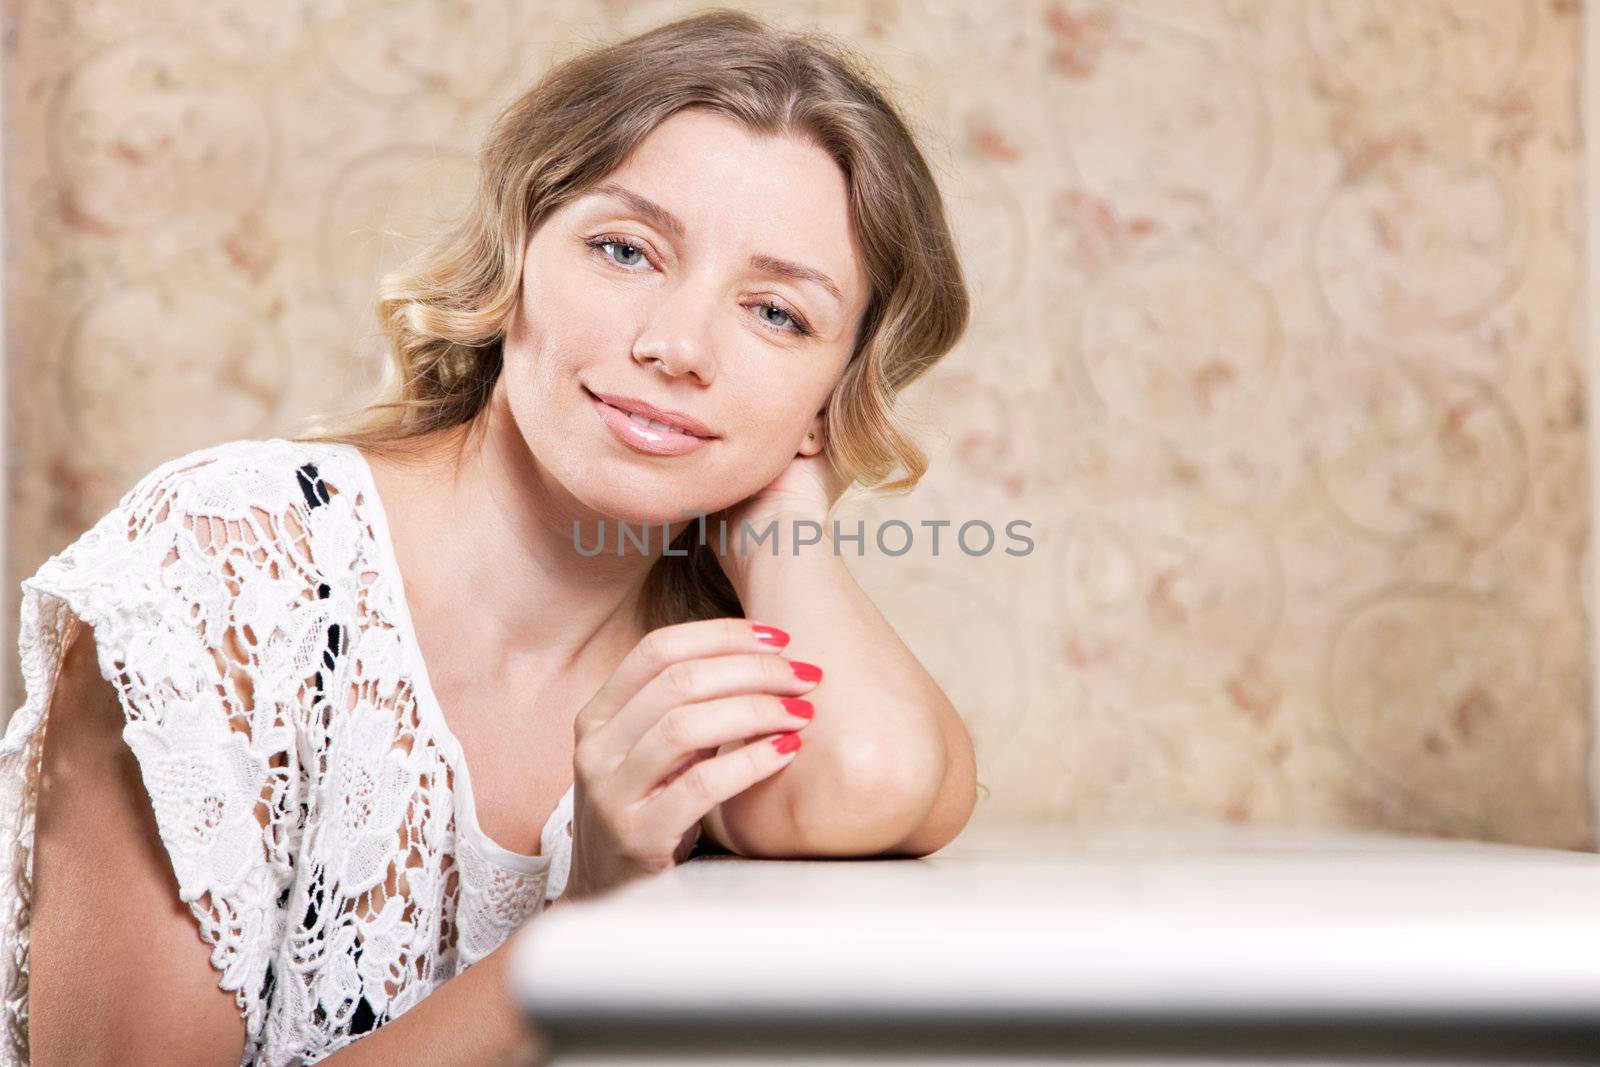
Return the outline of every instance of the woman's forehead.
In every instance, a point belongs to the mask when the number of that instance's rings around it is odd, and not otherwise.
[[[674,241],[691,245],[708,237],[748,241],[757,266],[808,281],[843,308],[860,301],[863,281],[853,229],[847,180],[835,161],[813,141],[804,137],[755,133],[737,121],[715,114],[689,110],[676,113],[657,126],[620,167],[580,196],[574,206],[579,211],[614,210],[641,219]]]

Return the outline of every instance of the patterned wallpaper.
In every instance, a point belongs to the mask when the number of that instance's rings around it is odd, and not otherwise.
[[[851,567],[971,721],[986,789],[977,818],[1087,823],[1204,820],[1292,827],[1361,827],[1595,849],[1590,695],[1579,74],[1581,13],[1575,0],[1024,0],[1016,3],[812,1],[738,5],[842,34],[893,81],[925,140],[967,255],[977,314],[965,343],[904,399],[934,458],[924,485],[900,498],[849,497],[840,519],[902,520],[918,533],[903,556],[870,549]],[[466,195],[477,142],[497,108],[582,42],[630,33],[695,9],[680,2],[10,0],[6,17],[9,458],[8,617],[16,620],[18,581],[72,540],[155,463],[217,440],[296,433],[306,416],[369,390],[381,360],[369,308],[377,275]],[[978,519],[1000,533],[992,552],[962,552],[955,530]],[[1006,555],[1010,521],[1027,521],[1032,552]],[[935,554],[922,521],[950,523]],[[5,708],[19,701],[13,660]]]

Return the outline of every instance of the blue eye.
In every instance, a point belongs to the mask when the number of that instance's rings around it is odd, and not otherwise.
[[[649,259],[641,247],[618,235],[604,235],[585,241],[586,246],[616,265],[629,270],[642,262],[648,263]],[[810,337],[814,331],[794,312],[777,302],[768,300],[754,305],[764,325],[780,333],[786,333],[799,337]],[[630,250],[641,258],[632,262],[622,262],[608,248]],[[787,320],[788,325],[779,325],[760,312],[773,311]]]
[[[789,321],[790,325],[777,327],[786,330],[790,330],[803,336],[808,335],[811,331],[792,312],[780,305],[773,302],[765,302],[757,306],[760,311],[774,311]],[[771,319],[766,320],[771,323]]]
[[[619,240],[604,237],[588,242],[589,247],[598,249],[604,255],[623,266],[633,266],[637,263],[623,263],[610,253],[603,250],[608,246],[630,250],[643,257],[643,252],[638,247]]]

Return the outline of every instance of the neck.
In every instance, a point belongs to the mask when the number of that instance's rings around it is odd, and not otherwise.
[[[603,516],[586,507],[544,470],[529,450],[497,389],[476,436],[463,427],[436,434],[403,462],[369,457],[388,514],[407,594],[430,673],[443,686],[486,678],[533,680],[599,673],[602,680],[644,633],[636,617],[643,583],[657,554],[626,553],[583,556],[573,548],[574,520],[590,539]]]

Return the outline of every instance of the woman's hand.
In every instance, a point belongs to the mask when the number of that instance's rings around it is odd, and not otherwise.
[[[660,627],[644,636],[575,719],[573,855],[565,895],[579,901],[678,864],[693,850],[702,818],[717,805],[780,770],[794,758],[771,743],[748,744],[718,755],[723,744],[797,732],[811,720],[791,712],[783,700],[809,713],[809,702],[795,699],[814,688],[818,679],[802,680],[787,658],[777,654],[789,638],[781,632],[740,618],[718,618]]]
[[[815,513],[819,519],[828,512],[849,483],[833,466],[825,449],[810,456],[797,453],[775,479],[761,490],[727,511],[730,517],[735,510],[741,510],[752,516]]]
[[[832,464],[825,446],[812,456],[797,453],[774,480],[757,492],[733,505],[707,517],[707,530],[727,530],[728,551],[718,555],[724,570],[737,587],[741,582],[745,563],[736,550],[741,541],[741,524],[748,524],[755,538],[769,523],[778,522],[780,544],[787,547],[788,539],[783,527],[797,519],[806,519],[822,524],[849,482]],[[719,544],[719,534],[708,533],[707,543]]]

